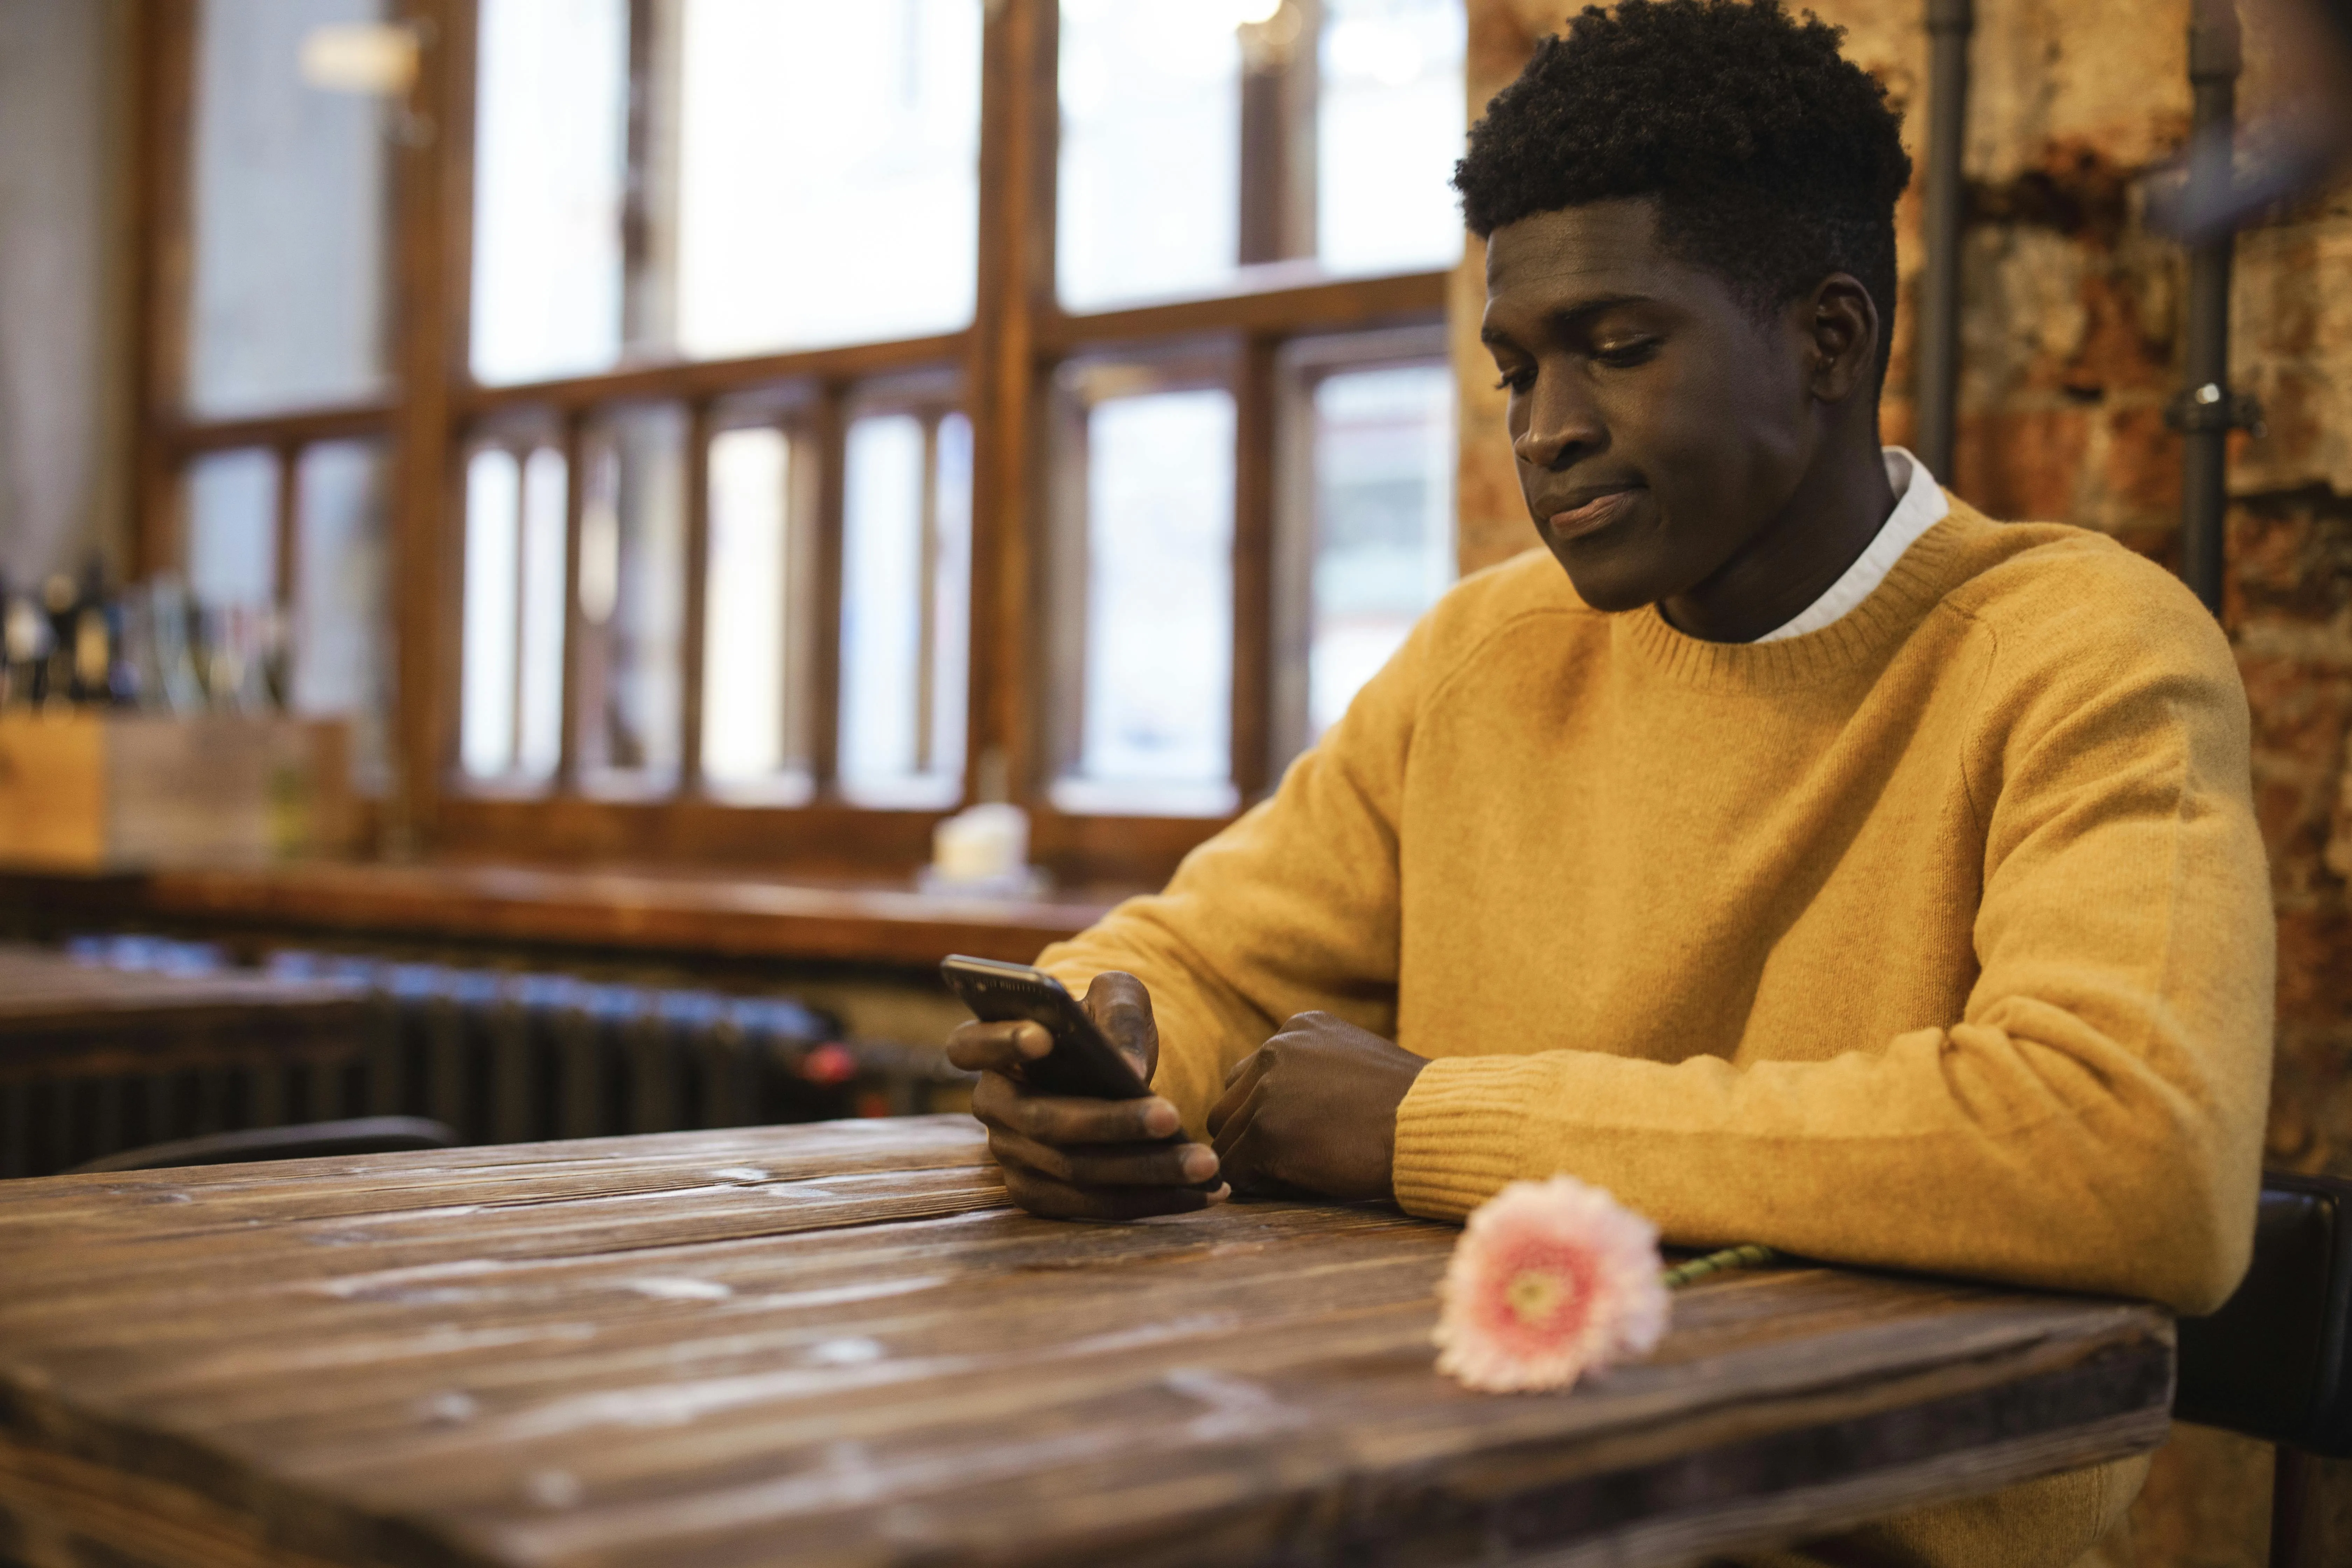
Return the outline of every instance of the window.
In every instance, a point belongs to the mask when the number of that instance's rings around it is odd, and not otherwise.
[[[219,418],[372,399],[386,391],[387,209],[389,172],[383,107],[373,99],[319,89],[298,72],[303,39],[320,27],[377,21],[379,0],[205,0],[194,46],[192,291],[185,402],[191,415]]]
[[[481,0],[477,47],[471,337],[471,369],[485,383],[527,381],[593,371],[616,362],[622,343],[623,204],[627,174],[629,6],[625,0]]]
[[[1072,309],[1199,290],[1226,279],[1238,264],[1241,49],[1231,7],[1202,0],[1064,0],[1058,79],[1061,114],[1057,266],[1062,300]]]
[[[1461,135],[1465,39],[1461,5],[1438,0],[1322,0],[1325,20],[1318,53],[1316,202],[1318,253],[1335,272],[1359,274],[1452,265],[1461,256],[1462,230],[1449,182]]]
[[[976,268],[981,0],[481,0],[478,38],[472,366],[486,383],[520,383],[600,371],[632,357],[712,358],[953,331],[971,321]]]
[[[560,744],[566,472],[561,456],[545,447],[478,448],[467,464],[462,617],[460,763],[474,777],[542,781],[553,775]]]
[[[1306,593],[1305,723],[1298,741],[1309,744],[1340,717],[1358,689],[1395,652],[1414,622],[1454,578],[1453,377],[1446,366],[1425,363],[1352,367],[1342,364],[1307,381],[1312,449],[1311,501],[1304,510],[1311,555]]]
[[[1027,805],[1036,857],[1072,879],[1156,879],[1330,726],[1453,575],[1451,387],[1440,321],[1462,236],[1446,180],[1463,136],[1461,0],[444,0],[438,27],[411,29],[387,0],[164,0],[157,68],[189,83],[190,125],[152,127],[163,237],[185,225],[192,270],[155,269],[156,378],[185,411],[141,432],[152,472],[141,532],[147,566],[183,574],[196,626],[221,629],[215,684],[370,725],[392,830],[423,832],[427,851],[699,857],[899,877],[921,860],[939,815],[981,797]],[[381,68],[313,69],[322,38]]]
[[[1448,182],[1462,136],[1465,22],[1461,0],[1290,0],[1277,7],[1215,0],[1062,0],[1059,68],[1058,271],[1061,300],[1074,310],[1233,286],[1245,265],[1312,258],[1325,275],[1360,275],[1449,267],[1461,256],[1462,230]]]
[[[679,5],[673,303],[677,348],[690,357],[714,357],[955,331],[971,321],[974,299],[982,5],[967,0],[686,0]],[[822,149],[824,155],[778,156],[778,149]]]
[[[151,698],[171,707],[275,708],[352,721],[354,783],[365,794],[383,794],[391,776],[393,568],[387,546],[389,402],[394,387],[391,323],[394,109],[383,100],[322,88],[310,46],[321,34],[382,26],[382,0],[209,0],[168,7],[150,43],[185,88],[186,116],[152,153],[158,196],[171,204],[181,266],[159,268],[147,399],[138,563],[158,577],[130,635]]]
[[[876,805],[952,805],[962,789],[963,689],[968,651],[971,440],[969,423],[960,413],[876,413],[852,423],[846,446],[842,625],[839,777],[845,796]]]
[[[1054,556],[1060,569],[1051,623],[1064,631],[1055,710],[1066,728],[1052,799],[1065,812],[1123,811],[1214,816],[1233,808],[1232,694],[1234,641],[1234,398],[1223,385],[1174,386],[1131,365],[1087,366],[1066,380],[1071,404],[1064,464],[1085,478],[1069,490],[1076,512],[1057,531]]]
[[[797,800],[804,791],[803,755],[792,732],[787,676],[791,650],[786,633],[796,580],[792,543],[793,445],[786,434],[774,427],[753,426],[726,430],[713,438],[708,454],[710,536],[703,670],[705,715],[700,766],[706,778],[723,788],[774,794],[779,800]]]

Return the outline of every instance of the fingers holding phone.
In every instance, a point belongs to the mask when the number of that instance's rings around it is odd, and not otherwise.
[[[1094,978],[1079,1005],[1108,1041],[1127,1059],[1142,1083],[1149,1085],[1156,1069],[1159,1042],[1149,991],[1137,976],[1124,972],[1105,972]]]
[[[1200,1210],[1227,1195],[1221,1183],[1206,1192],[1218,1168],[1213,1152],[1182,1138],[1176,1108],[1147,1089],[1158,1052],[1149,993],[1132,974],[1097,976],[1081,1004],[1037,971],[957,959],[942,966],[950,984],[982,1017],[956,1028],[947,1044],[950,1060],[982,1076],[973,1096],[973,1113],[989,1129],[991,1146],[1014,1200],[1032,1213],[1056,1218],[1123,1219]]]

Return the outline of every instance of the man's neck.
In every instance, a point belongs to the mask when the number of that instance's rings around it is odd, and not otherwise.
[[[1689,636],[1709,641],[1744,644],[1795,618],[1830,589],[1869,545],[1897,504],[1874,431],[1869,442],[1847,442],[1813,467],[1786,506],[1719,569],[1689,591],[1660,602],[1660,610],[1671,626]]]

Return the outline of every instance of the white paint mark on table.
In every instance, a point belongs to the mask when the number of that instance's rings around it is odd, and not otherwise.
[[[430,1279],[473,1277],[502,1271],[512,1266],[501,1259],[471,1258],[399,1268],[375,1270],[337,1278],[311,1285],[310,1289],[323,1294],[344,1299],[365,1299],[389,1287],[405,1286]]]
[[[752,1300],[750,1304],[763,1310],[792,1310],[821,1308],[905,1295],[938,1288],[950,1282],[945,1276],[930,1276],[771,1294]]]
[[[425,1419],[446,1424],[461,1424],[473,1418],[478,1412],[478,1403],[470,1395],[460,1390],[449,1390],[432,1395],[420,1403],[420,1413]]]
[[[1261,1384],[1208,1367],[1175,1367],[1163,1373],[1161,1383],[1171,1390],[1203,1404],[1209,1408],[1187,1423],[1186,1432],[1197,1440],[1213,1441],[1234,1436],[1255,1436],[1300,1426],[1308,1421],[1307,1413],[1282,1402]]]
[[[649,1299],[663,1300],[724,1300],[734,1294],[730,1287],[719,1281],[686,1277],[648,1277],[624,1281],[625,1288]]]

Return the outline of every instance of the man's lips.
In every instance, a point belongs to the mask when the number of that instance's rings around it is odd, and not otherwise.
[[[1641,487],[1630,486],[1600,493],[1574,506],[1553,513],[1546,520],[1549,530],[1556,542],[1565,542],[1586,536],[1610,525],[1629,511],[1641,495]]]

